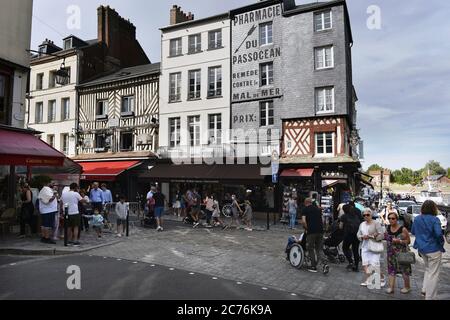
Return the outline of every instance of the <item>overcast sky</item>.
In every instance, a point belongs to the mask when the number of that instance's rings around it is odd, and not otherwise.
[[[438,160],[445,168],[450,167],[450,43],[449,39],[450,29],[450,1],[434,0],[347,0],[354,39],[353,53],[353,80],[359,100],[357,105],[360,133],[365,143],[365,158],[364,167],[374,163],[393,169],[404,167],[421,168],[429,159]],[[63,38],[71,33],[85,40],[97,38],[97,6],[108,4],[122,16],[131,20],[137,29],[137,37],[152,62],[160,62],[160,28],[169,24],[169,11],[173,4],[179,4],[185,12],[190,11],[200,18],[224,12],[240,6],[256,2],[256,0],[161,0],[154,1],[140,0],[57,0],[34,0],[32,46],[34,50],[46,37],[52,40],[61,47]],[[381,8],[381,29],[371,30],[367,27],[368,9],[372,4]],[[80,29],[68,29],[67,22],[69,15],[66,10],[72,5],[77,5],[81,11]],[[297,0],[297,4],[315,1]]]

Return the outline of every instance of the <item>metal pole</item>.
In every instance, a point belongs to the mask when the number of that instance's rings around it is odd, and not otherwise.
[[[127,209],[126,225],[126,237],[129,237],[129,206]]]
[[[68,204],[65,204],[64,209],[64,246],[67,247],[68,245]]]
[[[269,214],[269,209],[267,206],[266,216],[267,214],[266,218],[267,224],[267,230],[271,229],[270,228],[270,224],[269,219],[270,221]]]
[[[384,169],[381,169],[381,175],[380,184],[381,188],[380,201],[379,205],[383,204],[382,203],[383,195],[383,183],[384,173]]]

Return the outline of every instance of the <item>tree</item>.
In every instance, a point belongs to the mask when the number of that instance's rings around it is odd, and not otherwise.
[[[393,179],[394,182],[402,185],[407,184],[413,184],[414,178],[414,171],[408,168],[403,168],[400,170],[396,170],[392,173]]]
[[[428,170],[430,171],[430,175],[444,175],[448,173],[440,164],[439,162],[432,160],[430,160],[425,166],[423,174],[426,176],[424,177],[428,176]]]
[[[450,178],[450,168],[448,168],[447,171],[447,177]]]
[[[377,164],[373,164],[368,168],[367,173],[369,173],[371,171],[378,171],[382,169],[383,168],[379,165]]]

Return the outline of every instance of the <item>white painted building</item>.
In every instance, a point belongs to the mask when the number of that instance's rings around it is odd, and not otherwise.
[[[48,46],[52,48],[51,52],[57,52],[58,57],[43,55],[31,60],[30,87],[29,112],[27,116],[28,126],[43,133],[40,138],[56,149],[68,156],[74,156],[76,143],[75,134],[77,110],[76,112],[77,99],[76,86],[78,82],[78,66],[79,60],[78,51],[74,49],[63,50],[57,47],[51,41],[46,41],[40,46],[40,50],[50,50],[43,46]],[[55,82],[55,72],[60,69],[64,60],[65,68],[69,70],[70,74],[70,79],[67,85],[60,85]]]
[[[219,15],[199,20],[193,20],[192,14],[186,15],[175,5],[171,11],[171,26],[161,28],[162,34],[161,48],[162,52],[159,107],[160,111],[160,122],[159,139],[160,153],[162,157],[169,157],[172,150],[187,150],[188,155],[197,155],[203,149],[210,147],[220,147],[228,142],[227,130],[230,126],[230,90],[229,86],[230,72],[230,21],[227,14]]]
[[[32,16],[33,0],[27,0],[19,1],[15,0],[2,0],[0,7],[0,109],[0,124],[14,126],[12,127],[24,128],[25,112],[25,100],[28,78],[30,53],[26,51],[30,48],[31,36]]]

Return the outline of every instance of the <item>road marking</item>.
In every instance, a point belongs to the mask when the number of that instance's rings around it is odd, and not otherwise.
[[[293,293],[291,293],[291,296],[297,296],[297,294]]]
[[[215,277],[212,277],[213,280],[217,280],[219,278]]]
[[[15,263],[10,263],[10,266],[15,266],[17,264]]]
[[[188,274],[193,275],[196,273],[191,272]]]
[[[241,285],[243,283],[241,282],[237,282],[238,285]]]
[[[117,259],[117,261],[121,261],[123,259]]]
[[[133,262],[133,264],[137,264],[139,262],[134,261],[136,262]]]
[[[172,271],[176,270],[173,268],[168,269],[171,271]]]
[[[267,288],[265,287],[260,288],[263,290],[267,290]]]
[[[154,263],[153,265],[152,263],[151,267],[155,267]]]

